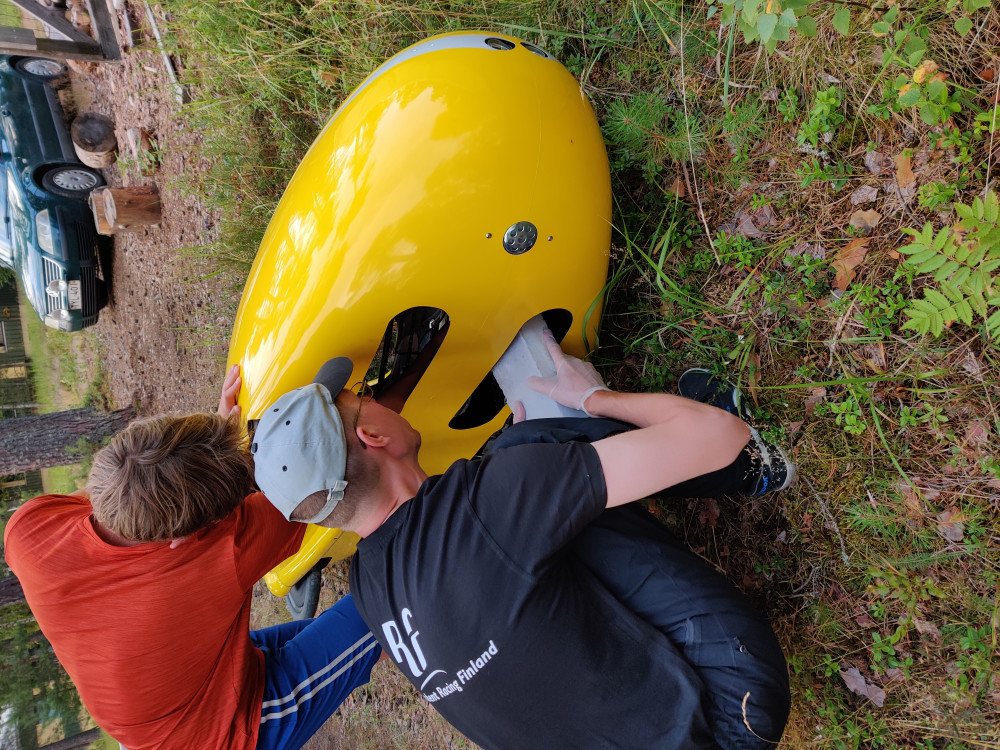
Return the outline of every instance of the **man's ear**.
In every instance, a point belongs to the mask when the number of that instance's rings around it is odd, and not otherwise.
[[[367,446],[372,447],[384,448],[390,441],[389,437],[381,434],[369,427],[364,425],[358,425],[356,429],[356,433],[359,440]]]

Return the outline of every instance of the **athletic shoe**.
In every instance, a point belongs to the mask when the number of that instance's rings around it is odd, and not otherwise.
[[[755,495],[761,495],[786,489],[791,485],[795,477],[796,470],[794,465],[780,446],[770,444],[764,441],[755,428],[750,427],[754,445],[747,447],[758,455],[761,466],[760,473],[755,488],[750,494]]]
[[[750,422],[750,414],[743,402],[740,390],[713,376],[710,371],[700,368],[691,368],[683,373],[678,382],[678,391],[679,395],[696,401],[714,406],[736,415],[746,422]]]
[[[692,368],[683,373],[678,382],[678,391],[681,396],[720,408],[737,416],[745,422],[750,423],[750,413],[743,401],[740,390],[713,376],[710,371],[700,368]],[[752,426],[750,426],[753,442],[748,448],[760,462],[760,474],[751,495],[760,495],[785,489],[791,484],[795,476],[795,467],[781,448],[766,442]]]

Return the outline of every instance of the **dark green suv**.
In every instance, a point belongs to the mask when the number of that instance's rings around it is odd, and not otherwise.
[[[78,162],[62,108],[52,84],[67,72],[62,64],[48,59],[0,56],[0,237],[0,263],[16,271],[29,302],[47,326],[64,331],[78,330],[96,323],[100,309],[107,304],[108,292],[98,273],[98,241],[94,220],[85,200],[93,189],[105,183],[100,173]]]

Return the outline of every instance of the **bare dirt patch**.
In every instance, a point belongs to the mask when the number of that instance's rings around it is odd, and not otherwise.
[[[190,188],[204,167],[193,154],[199,135],[185,130],[176,93],[166,73],[163,58],[155,48],[130,50],[121,62],[85,67],[87,72],[71,72],[73,94],[78,111],[97,111],[114,119],[119,139],[119,161],[103,171],[109,186],[156,185],[161,195],[162,222],[157,226],[114,237],[112,248],[102,256],[103,272],[110,283],[111,300],[95,329],[101,344],[111,395],[116,405],[135,404],[142,413],[213,408],[221,382],[233,312],[232,278],[206,261],[200,249],[214,239],[214,217],[203,208],[197,191]],[[144,175],[141,161],[128,155],[124,135],[130,127],[151,130],[159,164]]]

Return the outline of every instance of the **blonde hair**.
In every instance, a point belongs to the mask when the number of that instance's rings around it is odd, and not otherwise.
[[[145,542],[170,540],[186,536],[226,517],[253,491],[253,462],[238,421],[213,414],[200,413],[185,415],[166,415],[137,420],[117,435],[96,455],[89,479],[89,487],[95,520],[116,534],[129,540]]]

